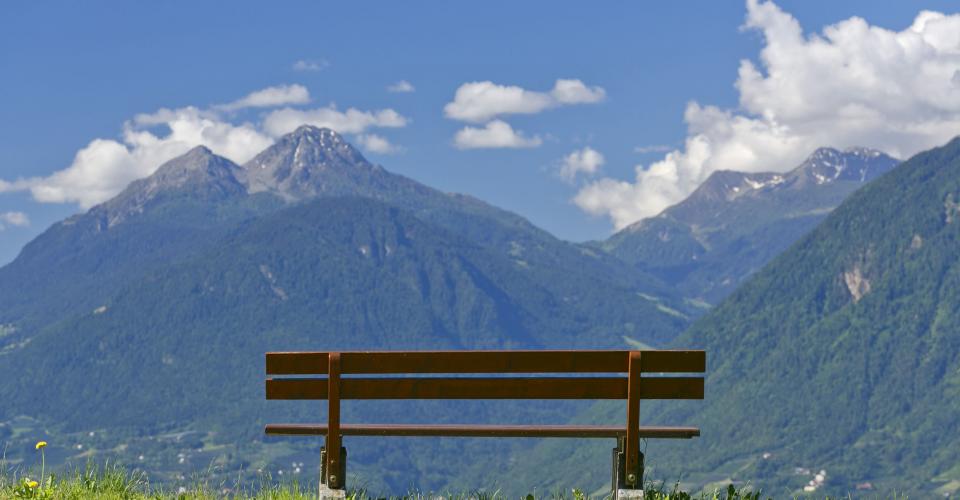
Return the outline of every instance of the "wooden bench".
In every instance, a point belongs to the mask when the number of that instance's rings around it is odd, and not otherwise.
[[[264,431],[270,435],[325,435],[325,444],[321,450],[321,484],[327,489],[342,490],[345,484],[346,450],[342,446],[342,436],[412,436],[617,438],[613,456],[613,491],[643,488],[643,454],[639,451],[640,438],[690,438],[701,435],[699,429],[691,427],[643,427],[639,425],[640,399],[704,399],[705,351],[646,350],[642,351],[450,351],[418,352],[279,352],[266,354],[266,374],[266,395],[267,400],[328,400],[328,420],[326,424],[268,424]],[[627,419],[623,426],[538,425],[470,425],[340,424],[341,400],[360,400],[457,399],[621,399],[627,401]],[[468,377],[437,377],[436,374],[472,375]],[[664,376],[665,372],[694,374],[685,376]],[[476,374],[494,374],[498,376],[480,377]]]

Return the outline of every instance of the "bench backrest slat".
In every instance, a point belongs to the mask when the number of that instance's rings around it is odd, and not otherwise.
[[[340,399],[627,399],[627,377],[562,377],[540,378],[342,378],[340,382]],[[703,377],[645,377],[640,381],[640,399],[703,399],[704,389]],[[328,380],[324,378],[304,379],[266,379],[266,398],[272,400],[322,400],[328,397]]]
[[[629,366],[629,351],[423,351],[419,352],[345,352],[341,354],[341,373],[346,374],[416,374],[447,373],[451,374],[484,373],[627,373]],[[642,372],[651,373],[704,373],[706,364],[704,351],[680,350],[652,350],[643,352]],[[327,373],[328,352],[277,352],[266,354],[266,374],[271,375],[321,375]]]

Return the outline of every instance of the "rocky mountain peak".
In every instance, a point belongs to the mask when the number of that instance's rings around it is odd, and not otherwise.
[[[223,157],[216,155],[206,147],[201,145],[193,148],[186,153],[167,162],[160,166],[151,176],[143,180],[151,180],[151,184],[161,184],[170,187],[178,187],[190,182],[202,181],[206,178],[214,178],[233,177],[239,169],[238,165]]]
[[[326,191],[326,186],[338,178],[356,175],[361,171],[368,171],[374,168],[360,153],[336,132],[330,129],[304,125],[278,139],[276,143],[259,154],[244,165],[245,175],[250,192],[273,191],[289,199],[298,199],[315,195]]]
[[[217,155],[204,146],[196,146],[186,153],[163,164],[150,176],[133,182],[116,197],[91,209],[91,213],[98,217],[106,223],[106,227],[111,227],[137,214],[142,213],[151,202],[162,196],[171,196],[177,193],[184,193],[191,199],[215,201],[245,195],[246,189],[238,178],[240,167],[228,159]]]
[[[900,161],[880,151],[863,147],[852,147],[841,151],[835,148],[821,147],[814,151],[792,174],[819,185],[825,184],[840,180],[847,181],[866,182],[889,170]]]

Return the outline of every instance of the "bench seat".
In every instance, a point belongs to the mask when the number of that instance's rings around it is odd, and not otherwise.
[[[390,424],[340,424],[340,435],[367,436],[446,436],[469,437],[552,437],[575,438],[617,438],[627,435],[626,426],[522,425],[470,425],[450,424],[446,425]],[[641,426],[638,430],[638,438],[676,438],[687,439],[700,436],[700,429],[693,427],[669,427]],[[265,433],[269,435],[326,435],[328,431],[327,424],[270,424],[265,426]]]

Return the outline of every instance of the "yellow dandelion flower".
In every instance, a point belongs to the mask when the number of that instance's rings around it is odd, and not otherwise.
[[[43,448],[47,446],[47,442],[45,441],[40,441],[36,444],[35,448],[38,450]]]
[[[37,488],[39,484],[37,481],[31,480],[29,482],[28,480],[26,484],[29,488],[34,489],[32,488]]]

